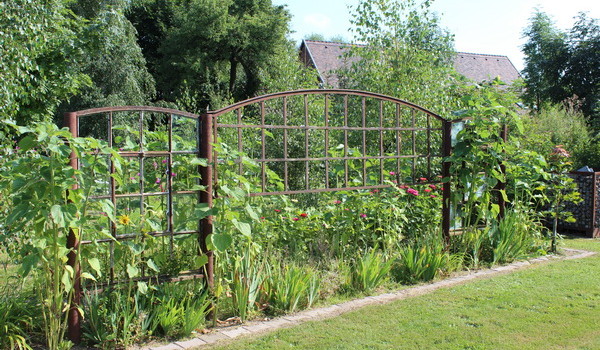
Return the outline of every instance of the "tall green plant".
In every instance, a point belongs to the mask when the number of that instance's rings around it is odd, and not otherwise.
[[[80,259],[78,251],[73,251],[67,248],[67,238],[72,231],[80,240],[85,234],[84,230],[91,209],[95,208],[104,212],[110,219],[114,220],[114,209],[108,201],[90,202],[89,198],[94,185],[94,171],[107,171],[107,165],[101,154],[113,154],[115,166],[119,167],[119,156],[105,144],[94,139],[72,138],[68,130],[58,128],[52,124],[42,123],[33,128],[17,127],[9,121],[2,121],[16,132],[21,134],[21,139],[18,144],[20,155],[12,160],[3,170],[0,176],[0,190],[5,193],[10,193],[7,199],[12,203],[5,218],[5,234],[20,239],[22,249],[14,257],[16,261],[21,261],[21,276],[33,275],[41,309],[47,345],[49,349],[62,349],[69,345],[64,340],[68,310],[72,299],[75,271],[67,262],[67,254],[74,253],[76,262]],[[82,163],[86,164],[85,171],[71,168],[68,163],[72,152],[80,158]],[[84,271],[82,278],[94,279],[93,275]],[[78,183],[80,188],[74,188]]]

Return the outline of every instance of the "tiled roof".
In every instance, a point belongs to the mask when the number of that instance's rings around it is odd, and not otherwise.
[[[458,52],[454,60],[454,67],[457,72],[471,80],[478,82],[486,80],[492,80],[498,77],[505,83],[510,84],[521,76],[507,56]]]
[[[347,44],[335,42],[304,40],[301,45],[301,57],[305,64],[314,66],[319,73],[322,82],[326,85],[332,87],[339,87],[338,78],[334,71],[346,67],[352,63],[358,61],[359,57],[353,57],[345,58],[344,55],[350,47],[358,45],[354,44]],[[480,82],[486,80],[491,80],[498,77],[507,84],[511,84],[516,79],[520,77],[519,73],[507,56],[468,53],[458,52],[454,60],[454,67],[458,73],[473,81]]]

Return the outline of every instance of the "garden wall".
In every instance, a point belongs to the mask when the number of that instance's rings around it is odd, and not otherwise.
[[[572,223],[564,221],[559,221],[559,228],[568,231],[573,231],[583,233],[589,237],[600,237],[600,207],[597,202],[600,197],[600,172],[572,172],[569,176],[577,183],[579,192],[583,201],[578,204],[567,203],[565,210],[572,212],[576,221]]]

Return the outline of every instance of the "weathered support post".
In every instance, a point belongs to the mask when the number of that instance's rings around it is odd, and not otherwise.
[[[208,113],[200,115],[199,126],[199,156],[206,159],[208,164],[199,168],[201,179],[201,183],[204,188],[199,197],[200,203],[204,203],[211,209],[213,205],[213,167],[216,161],[213,157],[213,115]],[[213,232],[213,217],[210,215],[201,220],[200,225],[200,247],[203,253],[207,255],[208,260],[205,266],[205,277],[211,289],[214,283],[214,257],[213,252],[208,249],[208,245],[206,241]]]
[[[446,248],[448,248],[450,244],[450,240],[451,202],[450,204],[451,199],[450,162],[446,160],[451,155],[452,143],[451,136],[452,122],[445,120],[442,123],[442,155],[443,159],[442,170],[443,184],[442,191],[443,195],[442,214],[442,234]]]
[[[505,212],[506,202],[503,193],[506,189],[506,181],[499,181],[496,186],[496,190],[498,191],[497,196],[499,211],[498,218],[499,220],[505,217]],[[500,137],[505,145],[507,141],[508,126],[505,124],[503,124],[500,133]],[[500,171],[505,178],[506,174],[506,167],[503,160],[500,165]]]
[[[79,311],[79,307],[81,303],[82,292],[81,281],[81,268],[78,257],[80,242],[80,236],[71,228],[67,240],[67,247],[69,250],[67,263],[72,268],[74,273],[73,278],[73,286],[71,303],[68,310],[68,339],[75,344],[81,343],[81,322],[82,316]],[[70,112],[64,114],[64,123],[69,129],[73,137],[78,137],[77,117],[76,113]],[[73,151],[70,156],[69,165],[74,169],[78,169],[78,160],[76,155]],[[79,185],[75,184],[72,189],[77,189]]]

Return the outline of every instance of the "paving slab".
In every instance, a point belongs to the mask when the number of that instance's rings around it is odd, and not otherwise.
[[[175,342],[174,344],[179,346],[184,349],[187,349],[207,344],[208,343],[199,338],[193,338],[193,339],[182,341]]]
[[[235,338],[241,335],[248,333],[251,333],[247,330],[240,326],[237,327],[232,329],[220,331],[220,333],[221,333],[230,338]]]

